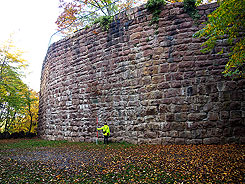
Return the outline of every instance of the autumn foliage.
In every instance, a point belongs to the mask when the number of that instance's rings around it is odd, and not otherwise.
[[[57,19],[56,23],[58,27],[58,30],[64,34],[67,35],[81,29],[94,23],[99,18],[103,16],[110,17],[114,15],[119,12],[144,3],[146,3],[146,0],[124,0],[120,1],[102,0],[69,0],[71,1],[60,0],[60,4],[59,7],[62,11],[62,12]]]
[[[244,14],[245,6],[245,0],[219,0],[219,7],[214,11],[208,15],[208,22],[205,22],[206,26],[195,34],[196,37],[203,37],[207,39],[203,44],[202,52],[215,52],[219,54],[223,54],[224,49],[225,49],[229,52],[230,56],[229,62],[226,65],[224,72],[223,72],[225,76],[229,76],[233,78],[245,78],[245,66],[244,62],[245,58],[245,48],[244,50],[245,42],[244,34],[245,22],[245,18]],[[221,48],[216,48],[218,42],[219,44],[222,40],[228,42],[231,46],[231,48]]]
[[[22,57],[22,52],[18,49],[14,45],[11,39],[3,43],[0,47],[0,132],[4,132],[10,134],[23,131],[23,132],[34,133],[37,126],[38,100],[38,94],[29,88],[22,80],[24,70],[27,65],[26,61]]]
[[[0,182],[5,183],[11,182],[27,183],[112,183],[116,184],[129,183],[216,183],[242,183],[244,178],[244,162],[243,164],[245,150],[243,145],[133,145],[125,143],[112,143],[107,146],[100,144],[98,145],[90,143],[69,143],[62,141],[27,140],[16,142],[0,142],[0,165],[1,169],[0,174]],[[14,147],[15,151],[11,151]]]

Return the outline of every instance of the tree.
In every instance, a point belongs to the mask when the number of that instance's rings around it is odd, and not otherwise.
[[[25,100],[25,106],[23,109],[22,113],[17,117],[15,122],[11,128],[11,132],[18,132],[22,131],[28,133],[35,133],[36,131],[38,119],[39,99],[38,95],[35,91],[28,89],[24,92]]]
[[[34,91],[32,90],[28,90],[25,94],[26,99],[26,103],[27,107],[25,113],[26,111],[26,118],[24,119],[27,124],[29,124],[29,128],[28,133],[34,132],[36,127],[37,127],[38,116],[39,102],[38,104],[39,100],[38,94]]]
[[[10,127],[12,122],[14,122],[16,116],[24,105],[24,99],[21,92],[27,86],[22,82],[21,77],[22,75],[20,71],[26,66],[25,61],[25,60],[21,58],[21,56],[22,52],[14,47],[12,39],[8,39],[0,48],[0,102],[1,106],[0,115],[1,125],[0,123],[1,128],[4,124],[4,131],[8,131],[9,127]]]
[[[21,68],[26,67],[26,61],[21,57],[23,53],[23,52],[18,49],[13,45],[13,41],[11,37],[10,38],[2,44],[0,48],[0,82],[3,82],[4,76],[4,71],[9,68],[10,68],[15,71],[16,71]]]
[[[202,46],[205,47],[201,50],[204,52],[208,52],[213,50],[217,44],[218,41],[222,39],[225,40],[233,47],[229,50],[230,58],[228,62],[225,67],[224,74],[226,76],[230,76],[233,78],[245,78],[245,72],[244,74],[245,69],[244,65],[245,55],[244,49],[245,41],[244,35],[245,21],[245,0],[224,0],[219,2],[219,7],[215,11],[208,15],[208,21],[205,27],[199,31],[193,36],[198,37],[204,37],[207,39]],[[218,53],[223,54],[223,49]]]
[[[110,0],[72,0],[68,1],[60,0],[60,4],[59,6],[63,11],[59,16],[56,22],[58,28],[62,33],[66,35],[74,32],[85,27],[85,25],[89,25],[99,21],[103,19],[102,18],[98,19],[100,17],[104,17],[104,19],[110,20],[112,16],[121,11],[129,8],[146,2],[146,0],[130,0],[114,1],[114,2]]]
[[[1,94],[0,103],[2,104],[1,113],[1,120],[2,126],[4,123],[4,131],[9,131],[10,127],[13,126],[17,116],[22,113],[23,109],[25,105],[25,99],[23,95],[23,90],[25,90],[26,86],[18,76],[16,72],[15,72],[9,68],[4,71],[6,71],[6,75],[5,75],[3,80],[4,82],[0,87]]]
[[[29,123],[26,129],[21,129],[23,130],[31,132],[34,121],[37,117],[37,110],[33,110],[33,104],[38,104],[38,99],[34,92],[28,89],[28,86],[22,81],[21,77],[23,76],[22,71],[26,66],[25,61],[21,56],[22,52],[15,47],[12,40],[10,39],[4,43],[0,48],[0,128],[5,132],[13,133],[18,131],[18,126],[25,126],[24,120],[30,119]]]

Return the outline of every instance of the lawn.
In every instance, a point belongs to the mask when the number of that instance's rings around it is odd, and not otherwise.
[[[73,143],[65,141],[49,141],[37,139],[15,139],[10,140],[0,140],[0,183],[81,183],[141,183],[244,183],[244,156],[245,146],[233,144],[231,145],[134,145],[126,143],[112,143],[108,145],[89,143]]]

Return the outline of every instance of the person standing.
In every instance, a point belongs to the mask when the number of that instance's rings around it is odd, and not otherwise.
[[[109,127],[106,122],[103,127],[99,128],[96,129],[99,130],[103,130],[104,140],[104,144],[108,144],[109,142],[108,137],[109,139],[110,131]]]

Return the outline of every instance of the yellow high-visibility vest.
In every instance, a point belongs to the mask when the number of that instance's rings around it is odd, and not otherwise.
[[[102,130],[103,128],[103,135],[105,136],[109,136],[110,134],[110,130],[108,125],[104,125],[103,127],[99,128],[96,129],[98,130]]]

